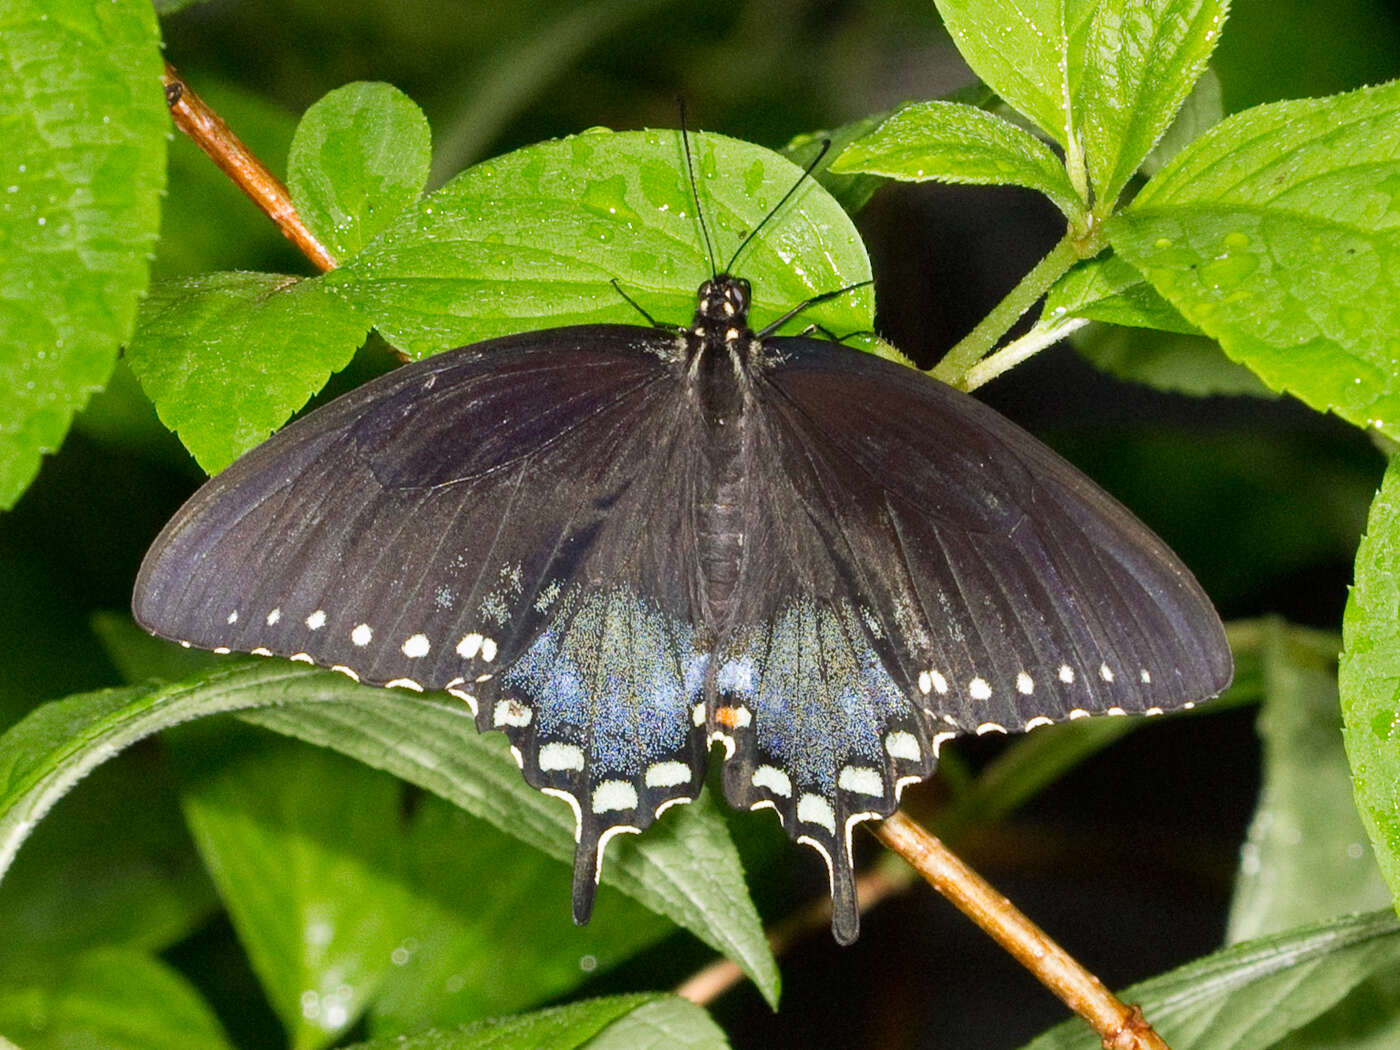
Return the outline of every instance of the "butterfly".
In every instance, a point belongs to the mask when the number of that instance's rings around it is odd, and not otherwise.
[[[856,824],[890,815],[905,787],[932,774],[942,745],[960,734],[1022,731],[1080,716],[1181,710],[1224,689],[1234,670],[1219,618],[1189,571],[1149,529],[1062,458],[978,400],[913,370],[824,338],[774,335],[779,322],[754,332],[748,320],[753,293],[731,263],[702,284],[689,326],[589,324],[494,338],[401,367],[300,418],[202,486],[159,534],[138,573],[132,611],[146,630],[191,646],[289,658],[336,669],[360,681],[418,692],[444,690],[467,707],[480,730],[504,730],[527,783],[568,803],[577,821],[572,903],[576,922],[589,918],[606,844],[699,794],[712,750],[721,748],[723,794],[734,807],[774,809],[791,838],[816,850],[828,867],[835,939],[848,944],[859,932],[850,840]]]

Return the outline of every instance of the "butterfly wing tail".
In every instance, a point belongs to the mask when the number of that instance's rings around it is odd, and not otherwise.
[[[587,924],[592,914],[597,891],[599,868],[599,846],[596,838],[591,841],[583,840],[576,846],[573,869],[572,908],[574,922],[581,926]]]

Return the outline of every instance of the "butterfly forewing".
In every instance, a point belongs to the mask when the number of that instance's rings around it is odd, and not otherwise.
[[[913,378],[905,368],[814,340],[777,340],[781,363],[766,375],[774,396],[764,401],[789,432],[796,458],[810,461],[829,495],[826,509],[858,566],[871,606],[882,611],[901,672],[916,684],[930,713],[964,731],[1018,730],[1083,714],[1174,710],[1222,690],[1233,670],[1220,621],[1191,574],[1151,531],[1072,466],[980,402],[943,385]]]
[[[360,680],[412,689],[447,689],[470,705],[480,727],[506,730],[529,782],[570,801],[580,824],[575,907],[586,918],[597,873],[598,844],[614,829],[641,830],[667,802],[697,794],[703,770],[703,733],[692,712],[701,699],[705,650],[690,616],[683,534],[690,523],[673,489],[685,475],[687,436],[673,373],[674,336],[639,328],[594,326],[577,338],[567,330],[452,352],[396,371],[294,424],[209,483],[166,528],[142,568],[133,605],[139,622],[156,633],[200,646],[291,657],[343,670]]]
[[[857,921],[850,865],[852,824],[892,813],[902,785],[927,775],[943,742],[964,732],[1011,732],[1089,714],[1157,713],[1190,705],[1228,685],[1232,666],[1218,617],[1188,572],[1152,532],[1063,460],[979,402],[895,365],[821,340],[770,339],[756,397],[743,573],[731,628],[716,648],[717,731],[726,744],[725,791],[734,805],[776,808],[793,838],[816,848],[831,868],[835,933],[842,942],[854,938]]]

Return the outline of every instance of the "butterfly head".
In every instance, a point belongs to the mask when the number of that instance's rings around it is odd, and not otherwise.
[[[697,305],[692,327],[697,330],[703,329],[707,331],[718,329],[722,334],[730,330],[740,333],[748,331],[748,315],[751,299],[751,287],[747,280],[722,273],[705,281],[698,290]]]

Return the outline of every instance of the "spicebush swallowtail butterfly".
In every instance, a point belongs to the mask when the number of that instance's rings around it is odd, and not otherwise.
[[[366,683],[452,693],[484,730],[504,730],[530,784],[569,803],[578,821],[572,910],[580,923],[589,917],[606,842],[618,832],[636,832],[701,789],[711,746],[723,745],[723,792],[733,806],[776,809],[789,836],[819,852],[829,869],[835,938],[848,944],[858,931],[850,839],[856,823],[890,815],[904,786],[930,776],[942,745],[959,734],[1018,731],[1090,714],[1157,713],[1187,707],[1227,686],[1233,669],[1220,620],[1190,573],[1155,535],[1075,468],[981,402],[910,369],[827,340],[751,331],[749,284],[725,271],[703,283],[690,327],[588,324],[497,338],[406,365],[302,417],[205,484],[165,527],[141,566],[132,607],[148,631],[198,647],[288,657],[334,668]]]

